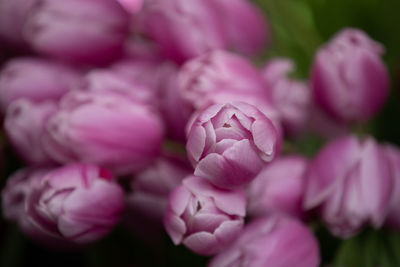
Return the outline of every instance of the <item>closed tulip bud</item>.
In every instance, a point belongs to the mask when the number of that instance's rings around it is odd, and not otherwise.
[[[378,228],[382,226],[389,207],[392,189],[392,176],[388,159],[380,146],[370,137],[360,141],[354,136],[347,136],[333,141],[322,149],[311,163],[307,175],[307,181],[304,205],[306,209],[316,209],[320,213],[323,220],[334,235],[345,238],[354,234],[367,224],[372,224],[373,227]]]
[[[163,53],[168,57],[180,63],[197,56],[216,49],[232,49],[251,54],[258,52],[264,46],[267,32],[263,19],[259,11],[247,1],[243,0],[236,0],[232,1],[218,0],[205,1],[199,0],[193,0],[189,2],[184,0],[153,0],[145,3],[142,16],[140,20],[142,31],[158,43]]]
[[[36,227],[51,236],[72,241],[76,243],[86,243],[94,241],[106,235],[116,224],[120,219],[124,205],[124,198],[123,191],[118,184],[112,181],[112,177],[110,173],[105,170],[92,165],[78,164],[73,164],[51,171],[41,179],[40,184],[33,188],[28,196],[27,203],[27,213],[29,218]]]
[[[247,210],[250,215],[256,217],[277,213],[286,214],[300,218],[304,218],[304,213],[302,205],[303,197],[305,189],[305,172],[308,165],[308,160],[300,156],[285,156],[287,157],[278,158],[268,165],[266,165],[256,178],[252,181],[247,189],[248,201],[248,205]]]
[[[22,99],[15,101],[8,107],[4,123],[4,127],[9,140],[16,150],[19,155],[27,162],[31,164],[43,164],[52,162],[52,160],[46,152],[44,148],[43,137],[45,133],[46,125],[49,118],[57,111],[57,107],[56,103],[49,101],[38,103],[33,103],[26,99]]]
[[[35,102],[48,101],[46,100],[57,101],[67,92],[79,82],[80,77],[77,72],[73,70],[69,67],[53,61],[35,58],[20,58],[9,61],[0,72],[0,105],[3,112],[9,104],[18,99],[25,98]]]
[[[212,99],[214,94],[222,93],[220,91],[240,91],[249,95],[254,94],[258,95],[259,100],[263,98],[268,99],[268,92],[261,75],[255,67],[245,58],[229,52],[219,50],[211,52],[189,61],[182,67],[178,75],[178,86],[183,99],[194,109],[202,109],[213,103]]]
[[[124,174],[147,167],[159,154],[163,137],[163,125],[157,113],[149,106],[125,94],[108,91],[86,92],[75,91],[63,98],[59,111],[49,120],[47,129],[48,135],[46,139],[46,149],[51,156],[60,162],[68,162],[81,161],[96,164],[110,169],[119,174]]]
[[[243,231],[233,244],[212,259],[208,267],[239,267],[243,266],[260,267],[268,266],[269,267],[318,267],[320,262],[319,249],[317,241],[308,228],[295,219],[284,218],[279,216],[272,216],[254,221],[245,227]]]
[[[143,3],[144,0],[116,0],[130,13],[135,13],[139,12],[142,7]]]
[[[169,193],[181,183],[183,179],[191,174],[192,170],[186,161],[171,157],[161,158],[150,167],[134,176],[131,185],[132,192],[127,198],[128,207],[156,221],[161,222],[166,209]]]
[[[400,152],[399,148],[390,145],[386,145],[385,152],[389,160],[390,165],[393,178],[393,191],[391,197],[391,201],[386,222],[389,227],[396,229],[400,229]]]
[[[20,48],[25,46],[25,43],[23,39],[22,32],[26,17],[29,13],[32,6],[39,0],[0,0],[0,41],[5,43],[11,47],[16,46]]]
[[[35,5],[27,18],[24,29],[26,39],[31,46],[38,52],[68,61],[85,64],[105,64],[121,55],[124,41],[128,33],[129,23],[129,17],[120,4],[113,0],[71,0],[67,1],[49,0],[41,0]]]
[[[245,197],[242,191],[228,191],[214,187],[205,180],[195,176],[189,176],[170,194],[167,210],[164,219],[164,224],[167,231],[175,245],[182,243],[187,247],[196,253],[203,255],[211,255],[216,253],[232,242],[242,229],[245,212]]]
[[[312,72],[312,85],[316,100],[320,107],[324,109],[331,116],[340,121],[349,123],[356,122],[363,122],[369,119],[377,113],[384,103],[388,95],[388,88],[389,80],[387,70],[380,57],[383,52],[382,46],[371,39],[361,30],[353,29],[345,29],[340,32],[327,44],[319,49],[316,55]]]
[[[271,61],[265,66],[261,72],[268,87],[271,91],[271,99],[277,108],[281,118],[282,122],[287,134],[294,135],[300,132],[304,129],[309,118],[309,115],[312,98],[311,91],[305,82],[289,78],[288,74],[294,70],[294,64],[291,60],[285,59],[277,59],[272,61]]]

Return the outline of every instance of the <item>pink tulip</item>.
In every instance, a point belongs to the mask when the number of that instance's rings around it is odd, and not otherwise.
[[[304,212],[302,206],[303,197],[305,189],[305,173],[308,166],[308,162],[306,158],[299,156],[285,156],[287,157],[278,158],[268,165],[266,165],[256,178],[251,182],[247,190],[248,199],[248,206],[247,211],[252,216],[257,216],[270,215],[276,213],[288,214],[295,217],[302,218],[304,217]]]
[[[389,80],[387,70],[380,57],[383,52],[383,47],[378,43],[369,38],[365,33],[360,30],[354,29],[344,29],[334,36],[330,42],[324,46],[320,48],[316,55],[312,72],[312,85],[317,103],[330,115],[337,120],[344,122],[363,122],[369,119],[377,113],[384,103],[388,95],[388,90]]]
[[[195,176],[188,176],[171,194],[169,199],[167,211],[164,218],[164,224],[167,231],[175,245],[182,243],[187,247],[196,253],[203,255],[211,255],[216,253],[222,249],[232,241],[241,231],[245,214],[245,197],[242,191],[228,191],[214,187],[205,180]]]
[[[218,255],[213,258],[208,267],[239,267],[243,266],[260,267],[318,267],[320,262],[319,250],[317,241],[308,228],[303,225],[297,220],[275,216],[255,220],[245,227],[239,238]]]
[[[60,110],[48,121],[48,138],[45,138],[47,151],[52,157],[60,162],[66,162],[81,161],[96,164],[110,169],[119,174],[127,174],[134,170],[142,169],[149,165],[159,154],[163,137],[163,126],[158,114],[153,111],[151,107],[128,95],[117,92],[100,90],[95,92],[85,92],[75,91],[63,98]]]
[[[139,12],[142,7],[143,3],[144,0],[117,0],[127,11],[131,13],[135,13]]]
[[[18,99],[25,98],[35,102],[40,102],[49,100],[53,101],[57,101],[67,92],[79,82],[79,76],[77,72],[68,66],[52,61],[36,58],[19,58],[8,61],[0,73],[0,106],[3,111],[14,101]]]
[[[307,182],[304,206],[308,209],[317,209],[328,227],[334,235],[345,238],[354,234],[368,223],[377,228],[381,227],[384,222],[390,203],[392,188],[392,176],[388,159],[378,144],[370,137],[360,141],[354,136],[346,136],[331,142],[321,150],[311,164],[307,176]]]
[[[117,184],[113,182],[111,174],[107,171],[92,165],[78,164],[72,164],[61,168],[54,170],[43,176],[39,184],[32,188],[27,199],[27,213],[31,221],[37,228],[51,236],[72,241],[76,243],[86,243],[94,241],[106,235],[119,220],[123,210],[124,202],[123,191]]]
[[[289,78],[287,75],[295,69],[294,62],[288,59],[277,59],[271,61],[263,68],[261,72],[268,87],[271,91],[271,98],[277,109],[281,117],[282,122],[287,134],[294,135],[303,131],[309,118],[310,107],[312,99],[311,92],[306,83],[301,81]]]
[[[4,123],[4,127],[9,140],[21,157],[27,162],[33,164],[43,164],[52,162],[52,160],[46,152],[44,146],[43,140],[48,119],[57,111],[57,107],[56,103],[49,101],[38,103],[33,103],[27,99],[20,99],[15,101],[8,107]]]
[[[279,149],[281,140],[279,134],[271,120],[269,119],[254,106],[240,102],[235,103],[223,104],[214,105],[201,112],[191,125],[186,146],[187,152],[189,159],[195,167],[195,175],[207,179],[215,185],[222,188],[236,188],[247,184],[256,177],[261,170],[265,162],[269,162],[273,160]]]
[[[128,14],[116,1],[106,0],[71,0],[67,1],[49,0],[41,0],[28,15],[24,29],[26,40],[38,52],[64,60],[86,64],[102,64],[107,63],[121,55],[124,42],[127,36],[129,27],[129,18]]]
[[[150,0],[145,3],[141,20],[142,31],[160,45],[161,49],[166,56],[173,59],[179,63],[207,52],[217,49],[233,49],[244,53],[253,54],[260,51],[265,44],[267,32],[266,25],[260,12],[249,2],[245,0],[236,0],[232,1],[220,0],[212,0],[208,1],[198,0],[184,1],[186,0]]]

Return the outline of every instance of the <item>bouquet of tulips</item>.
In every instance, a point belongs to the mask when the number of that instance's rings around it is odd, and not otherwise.
[[[324,38],[317,35],[315,24],[305,14],[317,14],[323,4],[284,0],[90,0],[0,0],[0,109],[3,121],[1,149],[1,209],[3,220],[0,225],[1,266],[63,266],[65,259],[75,256],[76,262],[66,262],[64,266],[198,266],[221,267],[399,267],[400,231],[400,158],[399,137],[389,138],[377,132],[379,114],[386,105],[392,86],[385,45],[365,28],[342,24]],[[30,246],[24,252],[15,245],[15,239]],[[394,94],[390,98],[393,106],[400,105]],[[39,257],[23,258],[34,250]],[[391,122],[389,130],[398,126],[398,119]],[[59,262],[46,265],[44,259],[53,259]],[[303,54],[294,52],[299,47],[306,47]],[[377,32],[385,30],[376,24]]]

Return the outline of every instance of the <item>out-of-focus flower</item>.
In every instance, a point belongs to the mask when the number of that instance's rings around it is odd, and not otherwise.
[[[191,125],[186,146],[187,152],[189,159],[195,167],[195,175],[207,179],[215,185],[222,188],[236,188],[245,185],[255,178],[261,170],[265,162],[269,162],[273,160],[279,150],[281,140],[279,134],[272,121],[254,106],[240,102],[235,103],[221,104],[214,105],[201,112]]]
[[[286,156],[275,160],[271,163],[265,166],[258,176],[251,182],[247,190],[248,199],[248,206],[247,210],[250,216],[257,216],[270,215],[276,213],[287,214],[296,217],[302,218],[304,215],[302,204],[305,187],[305,177],[304,177],[308,163],[306,158],[299,156]]]
[[[191,174],[192,170],[189,163],[180,159],[171,157],[162,157],[147,169],[134,176],[132,180],[131,187],[132,191],[127,198],[127,203],[128,207],[154,220],[161,222],[165,212],[169,195],[171,191],[181,184],[182,180]]]
[[[84,1],[78,0],[61,1],[55,0],[40,0],[32,9],[26,21],[24,29],[24,34],[27,41],[38,52],[65,60],[75,62],[87,64],[102,64],[107,63],[121,55],[124,42],[128,33],[129,25],[129,18],[128,14],[117,1],[103,0],[88,0]]]
[[[310,89],[305,82],[289,78],[287,75],[295,69],[294,62],[288,59],[277,59],[271,61],[263,68],[261,72],[267,85],[271,92],[271,100],[275,105],[279,112],[282,122],[287,134],[294,135],[304,130],[309,117],[310,108],[312,100],[311,90]]]
[[[253,54],[260,51],[263,47],[267,38],[267,31],[265,21],[261,14],[250,2],[243,0],[234,0],[230,1],[222,0],[213,0],[209,1],[197,0],[188,1],[184,0],[153,0],[145,2],[140,24],[142,24],[142,31],[156,41],[165,55],[180,63],[209,51],[217,49],[233,49],[241,52]]]
[[[267,218],[259,219],[246,226],[237,240],[225,250],[213,258],[208,267],[239,267],[243,266],[260,267],[268,266],[271,267],[318,267],[320,262],[318,242],[306,226],[302,225],[299,221],[278,216],[273,216]]]
[[[142,7],[143,3],[144,0],[116,0],[130,13],[136,13],[140,11]]]
[[[370,137],[360,141],[355,136],[346,136],[331,142],[321,150],[311,163],[307,175],[307,181],[304,205],[306,209],[317,208],[325,222],[333,234],[345,238],[354,234],[368,223],[372,224],[375,228],[379,228],[383,223],[389,207],[393,182],[389,162],[382,148]]]
[[[212,104],[213,95],[223,91],[240,91],[244,93],[257,95],[259,99],[264,97],[268,100],[268,89],[265,85],[262,76],[254,66],[245,58],[229,52],[218,50],[203,55],[187,62],[181,69],[178,75],[178,85],[182,97],[189,106],[195,109],[202,109]]]
[[[387,145],[384,148],[390,163],[391,170],[393,177],[393,188],[392,197],[386,223],[389,226],[396,229],[400,229],[400,151],[398,147]]]
[[[229,191],[217,188],[210,184],[204,179],[194,176],[190,176],[182,181],[182,185],[178,186],[170,195],[167,211],[164,220],[164,224],[167,231],[175,245],[182,243],[194,252],[204,255],[211,255],[216,253],[232,242],[242,229],[246,203],[243,191]]]
[[[2,192],[2,209],[4,218],[10,221],[17,222],[23,232],[32,238],[37,239],[41,239],[46,238],[46,235],[32,224],[27,215],[26,208],[26,201],[32,188],[38,186],[43,176],[44,176],[52,169],[46,168],[39,169],[31,168],[27,168],[19,171],[10,176],[7,181],[7,184]]]
[[[21,157],[27,162],[33,164],[43,164],[52,162],[51,158],[49,157],[44,148],[43,139],[48,119],[57,111],[57,107],[56,103],[49,101],[38,103],[34,103],[26,99],[20,99],[15,101],[8,107],[4,123],[4,127],[9,140]]]
[[[112,181],[112,177],[110,173],[105,170],[92,165],[78,164],[71,164],[54,170],[43,176],[39,184],[32,188],[27,199],[27,214],[34,225],[49,235],[79,243],[85,243],[94,241],[106,235],[119,220],[123,210],[124,204],[124,198],[123,191],[118,184]]]
[[[32,6],[38,1],[36,0],[0,0],[0,42],[3,42],[13,48],[16,46],[20,48],[26,45],[25,44],[22,34],[23,28],[26,18],[30,11]]]
[[[380,57],[383,52],[383,47],[378,43],[369,38],[365,33],[360,30],[354,29],[345,29],[338,33],[329,43],[324,46],[317,52],[312,72],[312,85],[317,103],[329,114],[339,121],[348,122],[362,122],[367,120],[377,113],[384,103],[388,95],[388,88],[389,80],[387,70]]]
[[[78,83],[80,77],[76,71],[69,67],[56,62],[37,58],[17,58],[6,63],[6,64],[0,73],[0,105],[3,112],[7,107],[12,102],[18,99],[25,98],[35,102],[39,102],[48,100],[57,101],[67,92]]]
[[[48,122],[48,135],[45,139],[47,152],[55,159],[61,162],[81,161],[96,164],[110,169],[119,174],[124,174],[147,167],[159,154],[163,137],[163,125],[157,113],[149,106],[125,94],[111,91],[86,92],[74,91],[64,97],[59,110]]]

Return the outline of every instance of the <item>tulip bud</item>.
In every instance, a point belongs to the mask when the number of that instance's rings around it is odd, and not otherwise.
[[[195,175],[207,179],[215,185],[222,188],[236,188],[248,184],[261,170],[265,162],[269,162],[273,160],[277,153],[281,141],[278,132],[270,119],[253,106],[248,104],[237,102],[238,103],[218,104],[214,105],[201,112],[198,117],[194,120],[189,133],[186,147],[189,159],[195,167]]]
[[[319,250],[317,241],[308,228],[303,225],[297,220],[275,216],[255,220],[245,227],[244,230],[232,245],[213,258],[208,267],[238,267],[242,266],[261,267],[267,266],[270,267],[318,267],[320,262]]]
[[[265,166],[259,174],[250,184],[247,190],[248,200],[247,212],[252,216],[260,216],[278,213],[287,214],[295,217],[302,218],[304,217],[304,212],[302,208],[302,204],[305,187],[305,178],[304,176],[308,163],[307,159],[299,156],[288,156],[286,157],[278,158],[271,163]]]
[[[22,32],[26,17],[30,11],[32,6],[38,1],[36,0],[0,0],[0,43],[4,42],[12,47],[13,46],[22,47],[26,45],[23,39]]]
[[[316,208],[320,213],[325,223],[334,235],[345,238],[354,234],[362,228],[365,224],[369,223],[377,229],[383,224],[390,203],[392,188],[392,176],[388,160],[384,152],[374,140],[370,137],[360,141],[355,137],[349,136],[335,140],[322,149],[311,163],[307,175],[307,181],[304,205],[306,209]]]
[[[232,1],[220,0],[202,1],[204,0],[191,0],[190,2],[185,0],[153,0],[145,3],[143,15],[141,22],[143,32],[157,42],[166,56],[173,59],[179,63],[186,61],[186,60],[216,49],[234,49],[244,53],[253,53],[258,52],[264,45],[266,38],[266,31],[264,21],[260,13],[252,4],[245,0],[236,0]]]
[[[390,227],[397,229],[400,229],[400,151],[397,147],[388,145],[384,149],[389,161],[393,178],[393,189],[390,206],[388,213],[386,224]]]
[[[311,96],[311,92],[305,82],[300,81],[288,78],[288,74],[294,70],[294,64],[291,60],[285,59],[277,59],[272,61],[271,61],[265,66],[261,72],[268,87],[271,91],[271,98],[279,113],[286,132],[290,135],[294,135],[302,131],[306,126],[308,120],[312,97]]]
[[[41,53],[68,61],[86,64],[102,64],[107,63],[121,55],[124,41],[128,33],[129,23],[129,16],[117,2],[112,0],[71,0],[67,1],[49,0],[41,0],[34,6],[27,19],[25,26],[25,37],[35,50]]]
[[[245,197],[242,191],[227,191],[214,187],[205,180],[195,176],[189,176],[170,194],[167,210],[164,219],[164,224],[167,231],[175,245],[182,243],[191,250],[202,255],[211,255],[218,252],[235,239],[241,230],[243,225],[243,218],[245,215]]]
[[[129,208],[139,212],[143,216],[144,215],[157,221],[161,222],[166,209],[169,193],[181,183],[183,179],[192,173],[192,171],[188,165],[183,161],[178,159],[167,157],[169,158],[161,158],[151,166],[138,174],[133,178],[131,183],[132,193],[128,196],[127,201]]]
[[[4,123],[4,127],[10,142],[15,148],[20,156],[27,162],[33,164],[43,164],[52,162],[52,160],[45,151],[43,142],[43,138],[47,121],[57,110],[57,105],[53,102],[48,101],[40,103],[33,103],[27,99],[20,99],[15,101],[8,107]]]
[[[107,171],[92,165],[78,164],[72,164],[52,171],[42,178],[40,184],[32,188],[27,200],[27,214],[34,225],[44,232],[52,236],[72,241],[78,243],[86,243],[94,241],[106,235],[119,220],[123,210],[124,202],[123,191],[118,184],[113,182],[111,174]]]
[[[384,103],[388,95],[388,86],[389,80],[387,70],[380,57],[383,52],[382,46],[368,37],[365,33],[360,30],[354,29],[345,29],[340,32],[327,44],[318,50],[316,56],[312,72],[312,85],[317,103],[330,115],[336,119],[343,122],[362,122],[368,120],[377,113]]]
[[[77,73],[69,67],[56,62],[42,59],[30,58],[20,58],[9,61],[0,72],[0,105],[3,112],[7,107],[12,102],[18,99],[25,98],[35,102],[39,102],[48,100],[57,101],[74,86],[78,83],[79,77]]]
[[[268,99],[268,92],[261,75],[255,67],[245,58],[225,51],[220,50],[211,52],[189,61],[182,67],[178,75],[178,86],[183,99],[194,109],[201,109],[206,107],[211,104],[213,95],[223,91],[239,91],[250,95],[257,94],[259,98],[264,98]]]
[[[124,174],[147,167],[159,154],[163,137],[163,125],[158,115],[148,105],[144,104],[128,95],[110,91],[85,92],[75,91],[63,98],[60,110],[48,121],[48,136],[45,140],[48,153],[60,162],[68,162],[81,161],[96,164],[110,169],[119,174]]]

